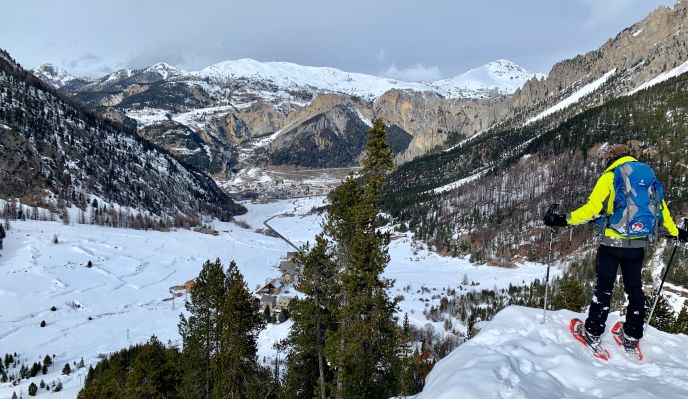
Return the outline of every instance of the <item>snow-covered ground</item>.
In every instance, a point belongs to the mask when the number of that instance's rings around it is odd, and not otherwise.
[[[592,82],[585,85],[568,97],[559,102],[553,106],[543,111],[537,115],[527,120],[525,124],[526,125],[530,124],[547,116],[564,109],[578,102],[583,98],[598,89],[616,72],[616,67],[599,78]]]
[[[183,311],[182,300],[170,301],[169,288],[196,277],[204,260],[219,258],[225,263],[234,258],[245,277],[250,290],[268,279],[278,277],[277,263],[291,248],[285,241],[254,232],[271,216],[280,215],[269,223],[297,245],[310,241],[320,232],[323,215],[310,211],[324,204],[324,197],[312,197],[261,204],[244,203],[250,212],[236,218],[248,223],[252,228],[246,229],[232,223],[213,223],[221,235],[215,236],[183,230],[168,232],[143,231],[74,224],[67,226],[58,222],[20,221],[12,223],[0,261],[0,353],[18,352],[22,361],[30,365],[46,354],[56,354],[56,364],[47,375],[40,375],[15,387],[0,383],[0,398],[9,398],[13,391],[26,393],[30,382],[62,380],[65,389],[58,395],[39,389],[39,397],[74,398],[81,386],[87,368],[78,370],[70,376],[60,375],[64,363],[78,361],[83,356],[86,366],[97,363],[99,354],[106,354],[146,340],[154,333],[162,342],[179,345],[177,326],[179,314]],[[422,326],[428,323],[422,313],[425,308],[440,302],[432,297],[446,287],[457,287],[465,275],[470,279],[482,283],[476,289],[502,287],[544,277],[543,265],[529,264],[513,269],[474,265],[466,260],[439,256],[405,235],[393,240],[390,246],[391,261],[384,276],[397,280],[391,295],[404,295],[400,310],[408,313],[412,323]],[[272,344],[288,335],[290,323],[269,326],[259,337],[259,357],[270,362],[275,352]],[[59,239],[57,244],[51,243],[55,233]],[[424,286],[431,292],[416,292]],[[39,327],[42,320],[46,320],[46,327]],[[90,260],[93,268],[85,267]]]
[[[644,83],[632,90],[625,94],[628,96],[634,94],[639,91],[646,89],[655,85],[659,83],[680,75],[688,71],[688,61],[685,61],[680,65],[668,71],[665,71],[649,81]]]
[[[500,311],[491,322],[483,324],[481,332],[436,364],[426,379],[426,385],[422,393],[413,398],[419,399],[492,398],[531,399],[571,398],[591,398],[676,399],[688,397],[688,336],[661,332],[651,327],[646,332],[641,344],[646,358],[640,363],[627,357],[622,348],[618,347],[609,333],[603,336],[603,344],[611,351],[611,359],[606,362],[594,358],[586,347],[575,341],[568,331],[568,323],[573,316],[584,319],[585,315],[563,310],[548,313],[547,322],[541,325],[542,311],[535,309],[513,306]],[[608,320],[608,330],[620,317],[611,315]]]

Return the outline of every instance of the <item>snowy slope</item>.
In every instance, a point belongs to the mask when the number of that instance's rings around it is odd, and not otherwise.
[[[500,311],[491,322],[482,324],[482,332],[440,361],[426,378],[426,386],[417,399],[491,398],[536,399],[567,398],[600,398],[669,399],[688,398],[688,337],[684,335],[672,335],[650,328],[642,342],[646,359],[641,363],[628,359],[622,349],[616,346],[608,333],[603,338],[603,342],[611,351],[611,360],[604,362],[593,358],[587,349],[571,337],[567,325],[572,317],[584,318],[584,315],[564,310],[548,313],[547,324],[541,325],[542,310],[512,306]],[[609,327],[618,320],[618,316],[609,316]]]
[[[166,343],[179,344],[177,325],[183,306],[179,297],[173,305],[169,288],[196,277],[204,260],[219,258],[226,264],[229,259],[235,259],[251,290],[266,279],[279,277],[276,267],[279,260],[291,248],[283,241],[241,228],[232,223],[215,223],[215,228],[222,232],[219,237],[188,231],[162,232],[119,229],[78,224],[67,226],[57,222],[18,221],[13,222],[0,257],[0,354],[17,351],[29,365],[48,353],[56,355],[56,365],[49,374],[32,379],[36,384],[41,378],[47,382],[62,380],[65,387],[62,398],[74,398],[80,387],[80,378],[85,375],[86,368],[68,377],[59,372],[66,362],[78,361],[83,355],[86,365],[98,363],[98,353],[108,353],[147,340],[153,333]],[[18,388],[0,382],[0,398],[9,398],[13,391],[26,393],[30,381],[24,380]],[[280,329],[267,333],[265,340],[271,339]],[[270,354],[271,343],[266,349],[261,346],[261,353]],[[59,244],[51,243],[54,234],[58,236]],[[39,327],[41,320],[46,320],[47,327]],[[43,397],[54,397],[42,389]],[[89,259],[93,264],[92,269],[85,266]],[[54,313],[51,306],[58,308]]]
[[[164,79],[186,73],[180,69],[163,62],[159,62],[143,70],[144,73],[156,73],[160,75]]]
[[[437,89],[447,97],[454,98],[473,98],[490,97],[490,92],[494,91],[500,94],[510,94],[523,86],[528,79],[536,78],[540,79],[546,76],[540,73],[533,73],[523,68],[508,60],[503,59],[499,59],[477,68],[472,69],[460,75],[446,79],[427,83]]]
[[[616,67],[610,71],[606,73],[601,77],[592,82],[585,85],[568,97],[559,102],[553,106],[543,111],[537,115],[527,120],[525,125],[532,123],[554,113],[562,110],[578,102],[583,98],[598,89],[616,72]]]
[[[686,61],[678,66],[668,71],[662,73],[649,81],[644,83],[636,88],[625,94],[627,95],[631,95],[639,91],[643,90],[661,82],[680,75],[688,71],[688,61]]]

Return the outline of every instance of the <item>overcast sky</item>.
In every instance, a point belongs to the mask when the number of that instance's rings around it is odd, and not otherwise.
[[[673,5],[675,0],[428,0],[349,0],[330,1],[324,0],[194,0],[190,1],[164,0],[23,0],[3,2],[0,29],[0,45],[28,69],[48,61],[63,67],[73,74],[99,76],[122,67],[139,68],[163,61],[187,70],[197,70],[216,62],[241,58],[251,58],[261,61],[287,61],[305,65],[336,67],[346,71],[387,76],[409,81],[436,79],[456,75],[494,59],[507,58],[534,72],[548,72],[555,62],[596,48],[661,5]]]

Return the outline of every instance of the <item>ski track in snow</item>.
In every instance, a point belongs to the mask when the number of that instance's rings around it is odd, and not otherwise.
[[[611,353],[611,359],[606,362],[594,358],[588,349],[575,340],[568,331],[568,322],[575,317],[584,319],[586,315],[564,310],[548,312],[547,323],[541,324],[542,310],[512,306],[498,313],[490,323],[481,323],[482,331],[439,362],[427,377],[425,389],[415,399],[496,398],[526,399],[587,398],[675,399],[688,397],[688,337],[682,334],[675,335],[662,332],[650,327],[641,343],[646,358],[640,363],[628,358],[621,347],[616,345],[608,331],[619,318],[611,314],[607,322],[607,331],[602,340]]]
[[[279,215],[270,224],[298,245],[313,241],[320,230],[324,214],[310,214],[311,209],[325,204],[323,197],[311,197],[264,204],[245,203],[250,213],[236,217],[252,226],[247,230],[233,223],[214,222],[214,228],[222,233],[217,237],[184,230],[169,232],[143,231],[74,224],[67,226],[57,222],[19,221],[13,223],[0,258],[0,354],[16,351],[29,366],[47,354],[56,354],[56,362],[47,375],[25,380],[18,387],[0,383],[0,398],[9,398],[13,391],[26,393],[30,382],[62,380],[64,387],[59,398],[75,398],[88,368],[74,371],[69,377],[61,375],[62,367],[83,357],[87,366],[97,364],[99,354],[112,352],[148,340],[153,333],[164,343],[180,345],[177,325],[183,306],[183,297],[168,302],[162,300],[170,297],[169,288],[196,277],[204,260],[220,258],[224,264],[235,259],[251,291],[268,279],[279,277],[277,266],[279,259],[292,249],[283,240],[254,233],[269,216]],[[439,304],[438,294],[446,287],[457,288],[464,276],[481,284],[470,289],[493,289],[543,278],[545,269],[541,264],[527,264],[511,269],[472,264],[466,259],[438,256],[406,235],[392,240],[389,249],[391,261],[384,275],[396,280],[390,296],[403,295],[405,299],[400,304],[400,315],[408,313],[410,321],[420,327],[429,323],[442,333],[442,322],[431,323],[421,314],[427,307]],[[269,325],[259,336],[259,360],[272,363],[275,353],[272,344],[287,337],[291,322],[280,325]],[[52,392],[40,390],[37,397],[54,397]],[[52,244],[53,233],[58,235],[59,244]],[[41,320],[46,320],[47,327],[39,327]],[[94,265],[90,269],[85,266],[90,259]],[[430,292],[418,293],[425,286]],[[50,311],[51,306],[57,306],[57,312]]]

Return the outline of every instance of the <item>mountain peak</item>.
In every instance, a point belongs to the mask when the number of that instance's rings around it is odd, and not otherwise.
[[[65,69],[50,63],[44,63],[31,70],[34,75],[49,84],[59,89],[70,82],[76,79],[73,75],[69,74]]]
[[[143,72],[150,72],[159,74],[163,79],[167,79],[169,77],[185,73],[180,69],[164,62],[159,62],[143,70]]]
[[[525,82],[533,78],[540,78],[546,76],[543,74],[531,72],[509,60],[503,59],[497,59],[479,67],[474,68],[462,74],[435,82],[429,83],[433,86],[447,91],[449,97],[489,97],[491,93],[495,91],[500,94],[511,94],[517,89],[523,86]]]

